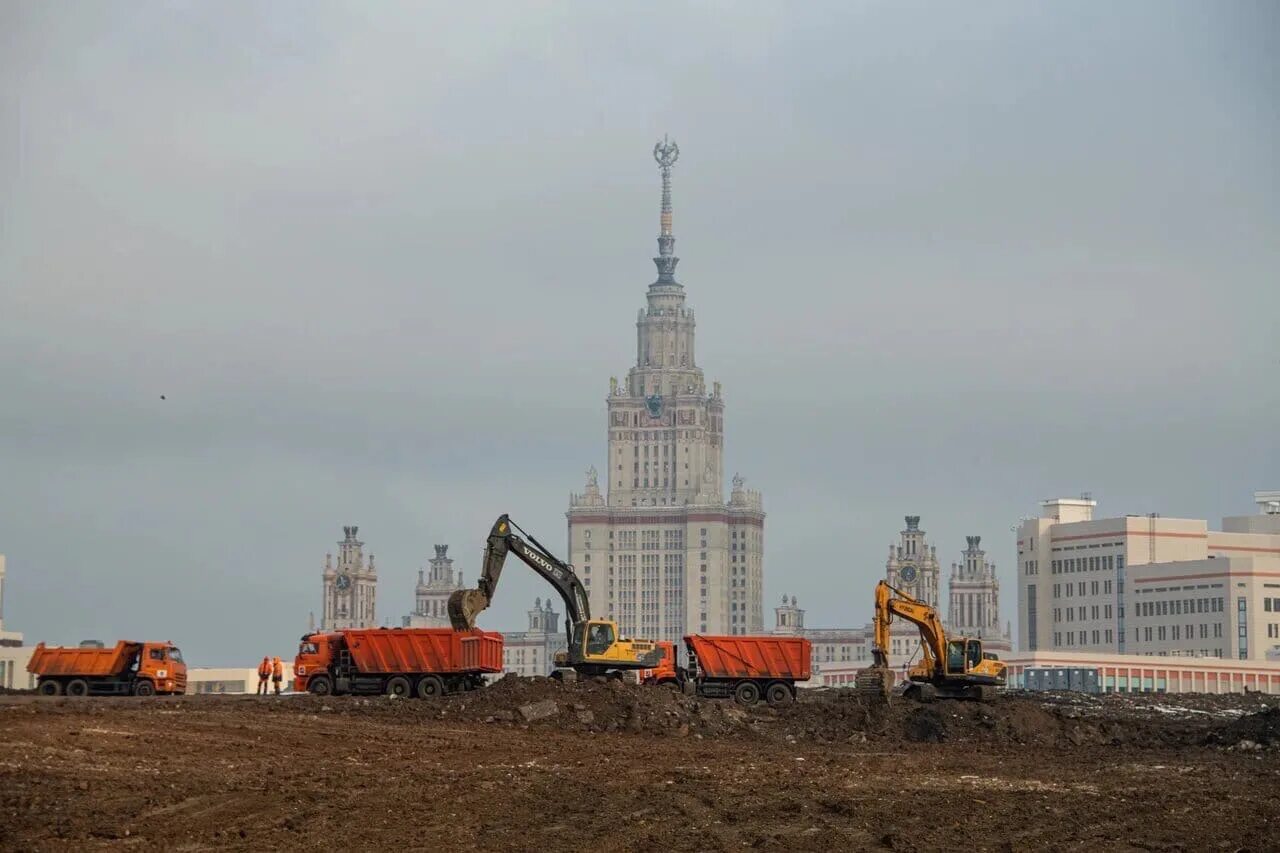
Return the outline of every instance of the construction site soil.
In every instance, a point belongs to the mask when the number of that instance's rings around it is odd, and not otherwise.
[[[846,690],[803,690],[798,704],[778,709],[687,697],[670,690],[596,681],[573,684],[508,677],[483,690],[436,700],[304,696],[87,699],[0,695],[0,847],[7,849],[369,849],[622,850],[837,849],[944,850],[1280,850],[1280,712],[1275,697],[1008,694],[989,704],[944,701],[920,706],[898,698],[887,710],[868,706]]]

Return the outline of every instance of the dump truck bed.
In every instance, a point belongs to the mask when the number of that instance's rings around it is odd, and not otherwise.
[[[479,630],[457,631],[447,628],[400,629],[353,629],[341,631],[354,665],[363,673],[433,673],[438,674],[497,673],[503,670],[503,634]]]
[[[112,648],[78,647],[47,647],[42,643],[37,645],[27,666],[28,671],[43,677],[56,676],[105,677],[117,675],[123,672],[144,644],[132,641],[120,641]]]
[[[805,638],[694,634],[685,637],[686,648],[695,659],[702,677],[714,679],[778,679],[792,681],[806,681],[811,675],[811,642]]]

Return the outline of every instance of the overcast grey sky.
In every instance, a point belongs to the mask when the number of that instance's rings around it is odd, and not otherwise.
[[[653,276],[659,181],[649,150],[665,131],[681,143],[674,193],[679,277],[698,316],[698,359],[726,394],[727,465],[765,493],[766,625],[781,594],[796,594],[815,628],[865,624],[871,589],[906,513],[918,514],[947,567],[976,533],[1001,568],[1003,610],[1014,616],[1012,525],[1047,496],[1093,490],[1102,515],[1149,512],[1211,519],[1252,511],[1252,490],[1279,487],[1280,7],[1276,3],[681,4],[0,3],[0,552],[9,556],[5,624],[36,641],[172,637],[198,665],[250,664],[263,653],[290,655],[321,595],[320,566],[346,524],[357,524],[380,568],[378,616],[400,619],[433,543],[447,542],[473,582],[488,525],[504,510],[563,554],[567,496],[604,457],[607,380],[633,363],[635,313]],[[488,627],[522,629],[526,607],[549,591],[530,572],[508,571]]]

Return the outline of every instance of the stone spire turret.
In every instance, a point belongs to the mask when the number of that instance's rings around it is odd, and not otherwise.
[[[674,256],[674,238],[672,229],[671,168],[678,159],[679,149],[677,144],[665,135],[663,139],[654,146],[654,157],[660,168],[662,177],[662,193],[660,213],[659,255],[654,260],[658,273],[658,278],[653,286],[681,287],[674,279],[674,271],[679,259]]]

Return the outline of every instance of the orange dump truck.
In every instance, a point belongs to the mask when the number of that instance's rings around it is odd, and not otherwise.
[[[381,629],[352,629],[304,635],[295,662],[295,690],[320,694],[386,694],[404,697],[430,698],[483,686],[483,675],[503,672],[503,634],[478,630],[458,631],[447,628]]]
[[[38,676],[37,692],[43,695],[85,696],[90,695],[126,695],[149,696],[159,694],[182,694],[186,692],[187,669],[179,649],[170,642],[119,641],[113,648],[87,644],[79,647],[47,647],[41,642],[35,649],[27,665],[28,671]]]
[[[642,681],[647,684],[679,686],[686,692],[710,698],[733,698],[742,705],[753,705],[763,697],[770,705],[777,706],[794,702],[796,681],[808,681],[811,675],[811,643],[808,639],[793,637],[694,634],[683,637],[688,666],[679,666],[676,647],[672,643],[659,642],[664,656],[659,667],[642,672]]]

